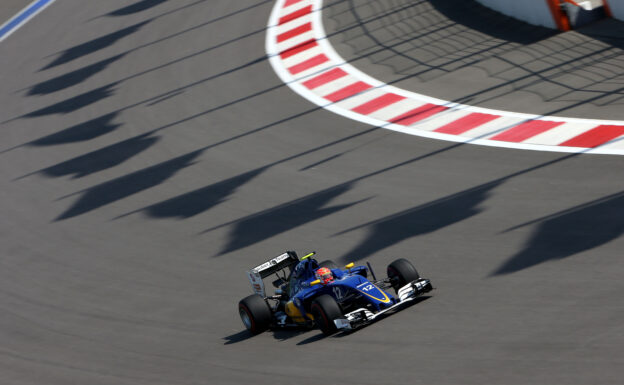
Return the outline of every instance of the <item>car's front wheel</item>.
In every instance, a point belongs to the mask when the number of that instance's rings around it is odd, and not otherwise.
[[[334,298],[329,295],[321,295],[315,299],[311,306],[311,312],[314,318],[316,324],[325,335],[330,335],[336,332],[337,330],[334,320],[342,316],[342,311]]]
[[[258,334],[267,330],[270,326],[272,319],[271,311],[266,301],[260,295],[254,294],[241,300],[238,306],[241,319],[246,328],[253,334]]]
[[[393,287],[397,293],[400,288],[407,284],[420,278],[419,274],[414,266],[407,260],[403,258],[399,258],[387,266],[387,274],[391,281]]]

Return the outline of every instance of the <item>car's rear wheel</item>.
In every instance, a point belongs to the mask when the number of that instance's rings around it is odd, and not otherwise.
[[[396,293],[402,287],[407,284],[411,282],[420,278],[419,274],[414,266],[407,260],[403,258],[399,258],[387,266],[387,274],[391,281],[392,285]]]
[[[272,319],[271,311],[266,301],[259,295],[254,294],[242,299],[239,303],[239,313],[242,321],[246,328],[253,334],[258,334],[267,330],[270,326]]]
[[[311,312],[314,318],[316,324],[325,335],[330,335],[336,332],[337,330],[334,320],[342,316],[342,311],[334,298],[329,295],[321,295],[315,299],[311,306]]]

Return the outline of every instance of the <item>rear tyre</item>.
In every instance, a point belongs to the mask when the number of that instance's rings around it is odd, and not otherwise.
[[[333,321],[342,316],[342,311],[334,298],[329,295],[321,295],[315,299],[311,306],[311,312],[314,318],[315,323],[325,335],[331,335],[337,331],[337,327]]]
[[[393,287],[397,293],[400,288],[409,283],[420,278],[419,274],[413,265],[407,260],[403,258],[399,258],[387,266],[387,274],[391,281]]]
[[[325,267],[329,268],[330,269],[337,269],[339,268],[337,264],[334,261],[330,260],[327,260],[320,262],[319,265],[320,268]]]
[[[246,328],[253,334],[258,334],[267,330],[271,324],[272,318],[271,310],[265,300],[260,295],[254,294],[241,300],[238,306],[241,319]]]

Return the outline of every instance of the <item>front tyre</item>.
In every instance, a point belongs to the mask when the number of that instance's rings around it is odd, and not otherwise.
[[[246,328],[253,334],[258,334],[267,330],[271,324],[272,318],[271,310],[265,300],[260,296],[256,294],[253,294],[241,300],[238,306],[241,319]]]
[[[403,258],[399,258],[387,266],[387,275],[390,279],[393,287],[397,293],[399,289],[407,284],[420,278],[419,274],[413,265],[407,260]]]
[[[314,318],[316,324],[325,335],[330,335],[336,332],[337,330],[334,320],[342,316],[342,311],[334,298],[329,295],[321,295],[315,299],[311,306],[311,312]]]

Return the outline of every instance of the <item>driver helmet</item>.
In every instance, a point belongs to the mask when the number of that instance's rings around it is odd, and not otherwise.
[[[334,279],[333,275],[330,269],[326,267],[323,267],[316,270],[315,274],[317,279],[321,281],[322,284],[327,284],[333,281]]]

